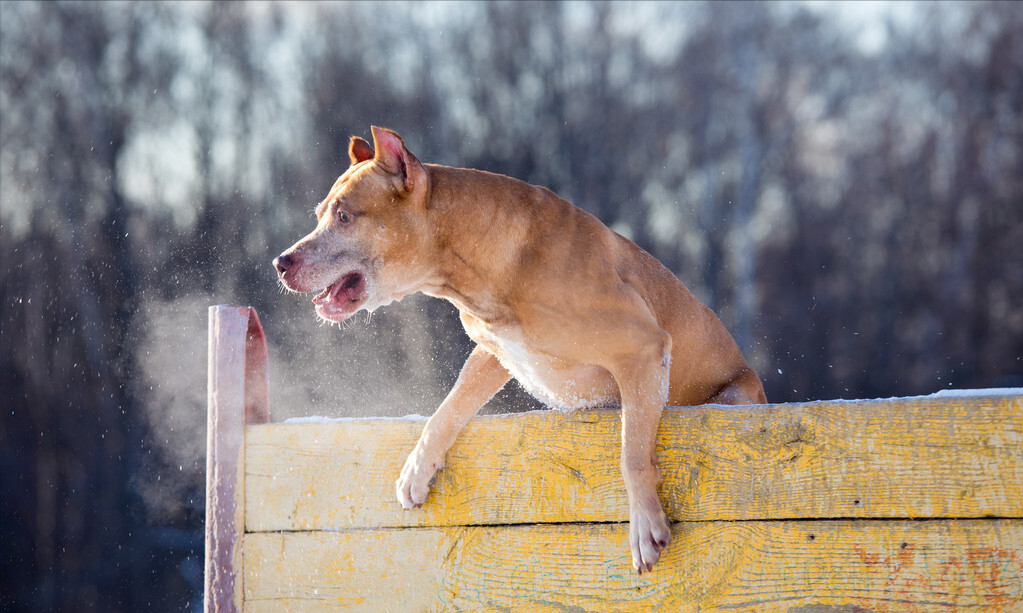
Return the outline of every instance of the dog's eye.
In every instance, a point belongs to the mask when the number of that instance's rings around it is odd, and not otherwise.
[[[346,224],[350,223],[352,220],[352,216],[350,212],[344,211],[338,211],[338,217],[341,223]]]

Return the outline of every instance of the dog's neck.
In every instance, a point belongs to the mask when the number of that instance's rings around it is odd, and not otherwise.
[[[503,290],[516,282],[512,275],[520,269],[517,265],[522,246],[528,238],[530,225],[528,208],[521,202],[491,197],[497,184],[512,185],[523,191],[537,189],[521,181],[481,171],[425,164],[429,177],[429,196],[426,204],[434,233],[431,239],[433,254],[432,273],[420,289],[423,293],[450,301],[460,310],[484,321],[504,320],[507,301],[497,298]]]

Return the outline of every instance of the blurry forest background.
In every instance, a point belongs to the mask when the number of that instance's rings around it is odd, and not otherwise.
[[[1023,365],[1023,5],[1004,2],[893,4],[864,21],[853,3],[343,3],[6,3],[0,4],[0,524],[0,608],[6,611],[199,611],[201,606],[207,307],[221,302],[256,306],[271,342],[271,417],[430,414],[453,381],[470,348],[451,305],[416,295],[341,329],[318,323],[307,297],[281,294],[270,260],[315,226],[311,210],[346,166],[349,135],[368,136],[371,123],[397,129],[422,161],[488,169],[552,188],[653,253],[719,314],[759,371],[772,402],[913,395],[950,387],[1020,386]],[[488,411],[535,407],[511,385]]]

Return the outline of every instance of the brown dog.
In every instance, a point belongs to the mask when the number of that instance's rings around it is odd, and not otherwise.
[[[542,402],[564,409],[619,405],[623,408],[621,466],[630,504],[630,542],[635,569],[649,572],[670,540],[670,530],[656,491],[659,478],[654,443],[664,405],[766,403],[761,382],[717,317],[703,305],[657,260],[585,212],[547,190],[501,175],[420,163],[395,132],[373,127],[374,146],[357,136],[350,143],[351,165],[316,208],[317,228],[273,261],[286,288],[300,293],[321,290],[313,299],[318,315],[339,323],[360,309],[373,310],[416,291],[449,300],[458,308],[465,331],[476,344],[453,388],[428,423],[396,482],[397,498],[406,509],[426,503],[430,485],[459,432],[479,409],[513,376]]]

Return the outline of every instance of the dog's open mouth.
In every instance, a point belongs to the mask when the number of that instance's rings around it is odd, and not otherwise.
[[[334,321],[342,321],[352,315],[366,299],[366,285],[364,275],[356,270],[344,275],[326,288],[312,299],[318,313],[326,319]]]

